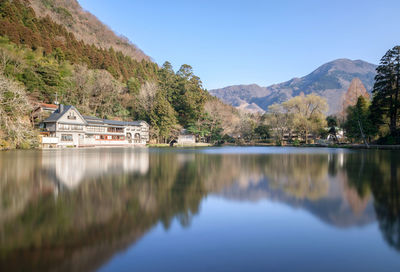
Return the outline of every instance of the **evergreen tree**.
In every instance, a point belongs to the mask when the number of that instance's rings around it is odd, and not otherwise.
[[[369,107],[368,103],[364,97],[360,96],[357,101],[356,105],[348,107],[347,112],[347,119],[344,125],[346,132],[347,137],[354,140],[358,141],[363,140],[366,142],[367,138],[371,138],[376,132],[376,127],[371,123]]]
[[[400,75],[400,46],[396,46],[389,50],[388,50],[381,60],[379,65],[376,70],[377,74],[375,78],[375,83],[373,89],[373,99],[371,108],[373,113],[372,118],[379,124],[389,124],[390,134],[394,136],[399,133],[398,128],[399,114],[400,116],[399,105],[400,107],[399,99],[400,83],[399,85]]]

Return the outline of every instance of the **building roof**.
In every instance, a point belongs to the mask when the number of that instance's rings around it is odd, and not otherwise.
[[[89,116],[82,116],[79,112],[74,106],[68,105],[60,105],[62,106],[62,110],[60,113],[60,107],[54,112],[46,119],[42,122],[57,122],[68,110],[73,109],[77,112],[82,119],[88,124],[95,125],[100,125],[104,126],[108,125],[117,126],[139,126],[143,123],[147,124],[148,125],[146,121],[141,120],[135,121],[118,121],[114,120],[102,119],[97,117]]]
[[[119,121],[115,120],[103,119],[97,117],[89,116],[83,116],[88,123],[88,124],[99,125],[107,125],[126,126],[130,126],[128,125],[135,126],[140,126],[143,122],[147,124],[148,123],[142,120],[136,121]]]
[[[39,106],[44,108],[48,108],[57,109],[58,107],[57,105],[53,104],[39,103]]]
[[[55,112],[53,111],[57,110],[58,106],[53,104],[39,103],[37,103],[34,108],[34,112],[38,112],[40,110],[48,111],[51,112]]]
[[[60,105],[57,110],[52,113],[48,118],[43,121],[44,122],[56,122],[67,112],[71,109],[75,110],[78,114],[84,121],[86,124],[87,122],[85,119],[74,106],[70,105]]]

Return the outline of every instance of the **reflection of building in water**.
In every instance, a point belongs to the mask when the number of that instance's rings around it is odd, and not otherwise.
[[[121,149],[112,151],[108,150],[101,151],[97,150],[59,150],[43,152],[42,161],[42,167],[52,178],[58,188],[63,188],[74,189],[84,180],[92,179],[104,175],[109,175],[133,173],[137,173],[143,175],[147,173],[149,169],[149,153],[145,150]]]

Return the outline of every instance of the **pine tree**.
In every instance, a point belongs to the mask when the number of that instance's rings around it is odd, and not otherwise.
[[[399,107],[400,105],[399,101],[400,81],[400,46],[396,46],[389,50],[388,50],[381,60],[379,65],[376,70],[377,74],[375,78],[375,83],[373,89],[373,95],[372,107],[375,121],[376,120],[382,124],[387,123],[386,120],[388,120],[389,130],[390,128],[390,134],[394,136],[398,134]]]
[[[346,132],[347,137],[351,139],[358,140],[363,140],[366,145],[367,143],[367,139],[376,134],[375,126],[371,123],[370,113],[369,109],[368,102],[363,96],[359,96],[356,105],[348,107],[347,112],[347,119],[344,125]]]

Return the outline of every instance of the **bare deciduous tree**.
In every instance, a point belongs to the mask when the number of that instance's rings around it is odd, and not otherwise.
[[[13,81],[10,80],[2,75],[0,75],[0,138],[0,148],[15,147],[25,148],[30,147],[36,144],[37,138],[29,119],[29,115],[32,109],[25,92],[22,86]]]
[[[139,91],[138,97],[138,101],[140,105],[145,111],[150,112],[154,105],[155,104],[155,100],[158,88],[157,84],[155,82],[151,82],[147,81],[141,87]]]

